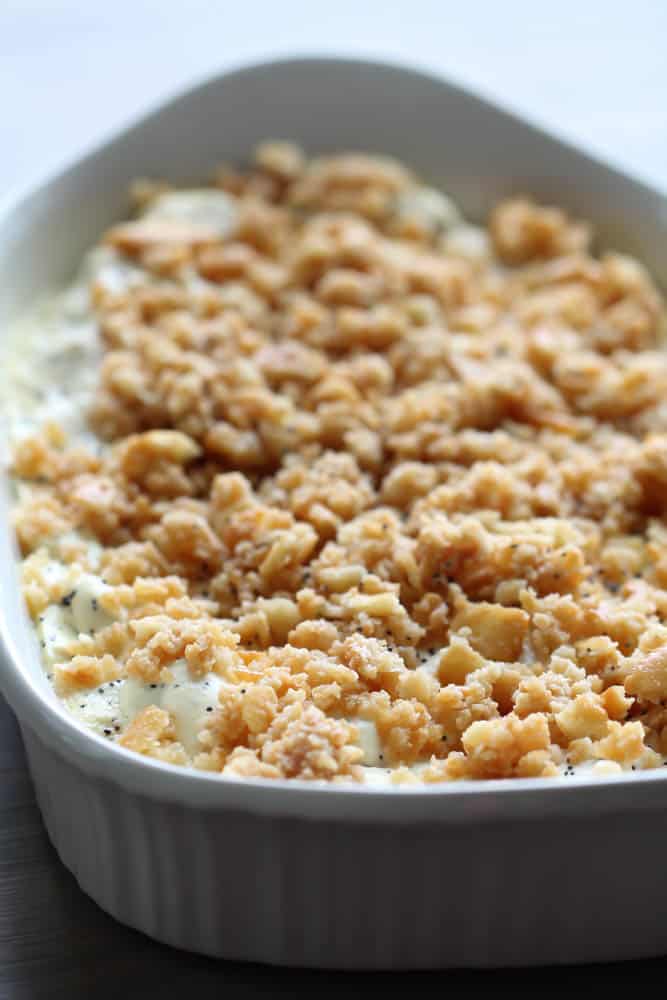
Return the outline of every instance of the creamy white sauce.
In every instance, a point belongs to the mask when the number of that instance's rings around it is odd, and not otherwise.
[[[491,242],[488,234],[483,228],[463,223],[455,225],[448,229],[441,239],[440,246],[446,252],[473,262],[481,263],[489,259],[491,255]]]
[[[71,600],[67,609],[71,618],[72,626],[78,633],[92,634],[109,624],[115,619],[102,607],[101,599],[111,588],[98,577],[91,574],[84,574],[76,584],[76,588],[72,591]]]
[[[236,225],[237,213],[235,199],[225,192],[208,189],[190,189],[178,191],[172,191],[161,194],[151,200],[143,214],[144,218],[152,218],[176,222],[204,224],[215,229],[219,236],[224,237],[230,235]]]
[[[363,766],[362,771],[363,781],[365,785],[380,787],[385,787],[391,784],[391,780],[393,772],[391,768],[384,768],[377,766]]]
[[[185,662],[181,660],[169,667],[174,679],[168,683],[146,684],[135,678],[126,678],[120,686],[119,713],[123,725],[129,724],[139,712],[150,705],[155,705],[170,713],[173,718],[177,737],[188,753],[194,754],[200,749],[197,737],[205,722],[207,715],[219,706],[218,694],[226,684],[218,675],[209,674],[197,679],[192,678]]]
[[[102,607],[100,600],[110,588],[98,577],[87,573],[77,574],[71,569],[51,559],[42,566],[41,571],[45,579],[52,583],[67,583],[65,593],[60,603],[48,605],[38,617],[36,628],[44,664],[49,667],[56,663],[68,660],[67,645],[81,635],[94,635],[96,631],[111,623],[114,619]]]
[[[57,605],[49,605],[40,615],[37,624],[36,629],[42,653],[42,661],[47,668],[69,659],[67,647],[76,637],[76,633],[72,627],[65,619],[62,608]]]
[[[363,764],[373,767],[381,766],[384,758],[381,744],[375,723],[369,720],[357,719],[351,719],[350,722],[356,727],[358,734],[358,743],[363,752]]]
[[[119,693],[125,681],[110,681],[96,689],[77,692],[62,700],[70,713],[88,728],[107,738],[114,738],[121,733],[121,724],[119,708]]]
[[[99,449],[101,443],[87,428],[85,416],[90,398],[97,382],[101,354],[96,321],[92,312],[89,294],[90,281],[98,281],[111,291],[122,291],[143,274],[127,263],[112,249],[103,247],[92,250],[84,259],[79,273],[70,288],[38,306],[10,327],[6,364],[1,378],[7,435],[14,443],[50,421],[58,423],[70,438]]]
[[[445,194],[435,189],[427,187],[417,187],[402,192],[397,196],[394,208],[395,213],[398,219],[415,219],[427,230],[434,235],[446,232],[458,223],[462,219],[459,210],[455,203]]]

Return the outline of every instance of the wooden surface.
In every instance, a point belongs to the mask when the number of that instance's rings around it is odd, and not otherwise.
[[[172,950],[116,923],[87,898],[59,861],[46,836],[33,795],[16,723],[6,704],[0,699],[0,968],[0,1000],[102,1000],[106,998],[202,998],[222,992],[231,1000],[254,996],[339,995],[381,991],[396,986],[408,995],[445,990],[461,990],[465,995],[480,996],[510,989],[524,995],[558,996],[575,987],[580,991],[597,990],[608,984],[637,988],[663,979],[667,970],[667,960],[578,968],[402,974],[358,974],[287,970],[215,961]]]

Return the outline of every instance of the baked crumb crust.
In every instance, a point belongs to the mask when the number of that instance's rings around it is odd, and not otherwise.
[[[592,255],[588,225],[520,196],[497,205],[486,232],[463,224],[447,199],[423,188],[408,169],[388,159],[356,154],[312,159],[288,143],[264,143],[247,173],[221,168],[214,183],[236,199],[236,227],[224,238],[210,225],[138,218],[110,229],[105,242],[142,269],[144,279],[119,292],[98,282],[90,288],[104,353],[89,424],[110,447],[97,455],[67,444],[57,426],[23,441],[16,451],[13,474],[31,488],[16,512],[27,603],[34,618],[67,596],[67,579],[53,582],[45,571],[45,543],[65,565],[87,569],[85,548],[71,532],[102,544],[100,571],[108,586],[100,600],[113,623],[72,640],[53,680],[61,695],[124,677],[168,683],[175,661],[184,660],[193,679],[212,672],[224,679],[217,709],[206,718],[195,755],[178,743],[171,715],[154,704],[143,709],[118,738],[122,746],[163,760],[243,777],[361,780],[358,721],[372,721],[395,782],[553,776],[566,765],[603,760],[605,768],[658,766],[667,752],[667,364],[664,303],[640,263],[621,254]],[[134,189],[143,208],[169,187],[144,183]]]

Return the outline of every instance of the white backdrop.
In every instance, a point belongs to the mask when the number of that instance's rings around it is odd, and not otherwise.
[[[533,0],[338,0],[325,4],[307,0],[273,0],[266,2],[211,0],[0,0],[0,190],[70,156],[166,94],[223,67],[266,55],[343,52],[399,58],[440,71],[520,111],[667,190],[667,1],[655,0],[562,0],[552,5]]]

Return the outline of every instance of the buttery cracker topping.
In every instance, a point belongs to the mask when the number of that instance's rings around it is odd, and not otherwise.
[[[641,264],[616,252],[593,256],[589,225],[522,195],[497,205],[485,230],[465,222],[455,204],[393,160],[357,153],[309,159],[290,143],[266,142],[247,171],[222,167],[211,186],[187,192],[143,180],[133,191],[139,216],[115,226],[103,238],[102,265],[86,280],[98,379],[85,413],[97,447],[68,436],[52,421],[15,447],[16,530],[23,553],[24,590],[50,680],[70,710],[110,739],[139,754],[232,777],[364,782],[371,767],[397,786],[457,780],[611,774],[661,765],[667,754],[667,366],[664,304]]]

